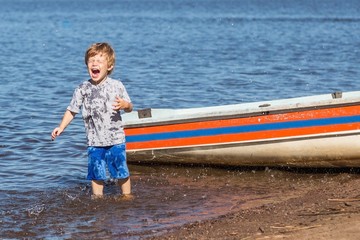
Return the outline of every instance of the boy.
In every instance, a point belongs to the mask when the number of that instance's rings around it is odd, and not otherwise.
[[[133,108],[131,101],[123,84],[119,81],[110,78],[109,76],[113,70],[115,62],[115,55],[114,51],[110,45],[106,43],[95,43],[89,47],[85,55],[85,63],[91,79],[82,83],[75,90],[71,101],[67,109],[59,126],[53,130],[51,136],[53,140],[62,133],[81,109],[86,131],[88,150],[88,172],[87,179],[91,181],[93,197],[103,197],[104,180],[106,180],[106,165],[107,165],[110,175],[117,180],[124,196],[129,196],[131,192],[130,176],[126,161],[125,142],[125,138],[120,111],[131,112]]]

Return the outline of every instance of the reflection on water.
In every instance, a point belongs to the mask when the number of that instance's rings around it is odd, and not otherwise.
[[[262,169],[220,169],[207,167],[169,166],[145,166],[131,165],[134,199],[120,199],[118,186],[112,181],[108,181],[105,188],[105,199],[91,200],[91,189],[89,183],[76,180],[72,188],[59,188],[38,190],[2,191],[0,202],[1,214],[2,236],[6,238],[15,238],[30,237],[45,238],[56,237],[77,239],[96,238],[137,238],[156,235],[168,229],[185,223],[198,221],[222,215],[237,210],[277,202],[296,195],[314,185],[331,179],[333,175],[322,173],[297,173],[266,168]]]

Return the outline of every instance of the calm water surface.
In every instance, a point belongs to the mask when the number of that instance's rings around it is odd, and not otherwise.
[[[331,178],[329,174],[300,174],[271,170],[221,169],[200,167],[152,166],[129,166],[133,176],[134,201],[113,199],[119,192],[110,181],[106,189],[107,198],[100,201],[90,201],[90,185],[86,179],[86,149],[84,131],[81,118],[77,117],[62,136],[54,142],[50,142],[50,132],[59,122],[76,86],[88,77],[83,59],[85,50],[93,42],[106,41],[112,44],[118,56],[113,77],[123,80],[136,108],[180,108],[209,106],[294,97],[343,91],[359,90],[360,62],[360,1],[322,0],[318,1],[252,0],[101,0],[0,0],[0,43],[2,50],[0,57],[2,77],[0,92],[0,199],[0,238],[14,238],[136,238],[158,234],[167,228],[223,214],[259,199],[272,199],[284,192]]]

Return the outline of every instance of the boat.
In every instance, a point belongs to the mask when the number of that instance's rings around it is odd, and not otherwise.
[[[123,114],[124,126],[126,137],[128,163],[198,164],[223,166],[282,167],[360,167],[360,90],[352,92],[337,92],[326,94],[258,102],[245,103],[197,108],[177,109],[143,109]]]

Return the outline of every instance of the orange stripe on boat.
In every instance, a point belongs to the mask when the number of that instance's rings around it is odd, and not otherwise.
[[[335,108],[314,110],[309,110],[298,112],[286,113],[260,116],[250,117],[219,120],[202,121],[190,123],[167,124],[167,125],[145,127],[133,128],[125,128],[126,135],[129,136],[143,134],[147,134],[169,132],[174,132],[178,131],[214,128],[234,126],[238,126],[254,124],[261,124],[279,122],[286,122],[290,121],[303,120],[323,118],[327,118],[343,116],[351,116],[360,114],[360,106],[351,106]]]
[[[329,133],[356,130],[360,129],[360,123],[353,123],[351,124],[344,124],[325,126],[317,126],[313,127],[299,128],[279,130],[270,130],[255,132],[249,132],[237,134],[230,134],[211,136],[205,136],[189,138],[184,138],[161,140],[157,140],[142,142],[127,142],[127,150],[162,148],[175,147],[187,147],[200,145],[219,144],[247,141],[254,141],[256,140],[277,138],[292,137],[307,135]]]

